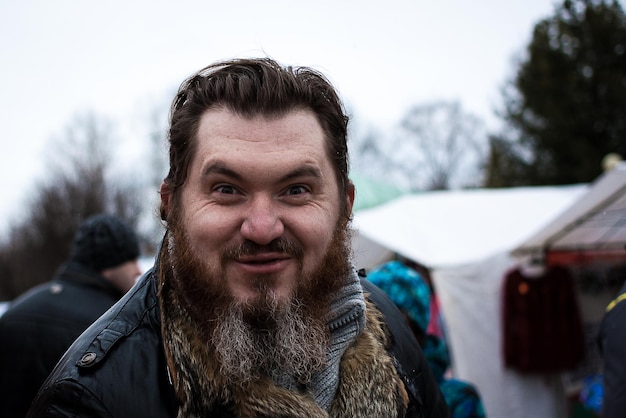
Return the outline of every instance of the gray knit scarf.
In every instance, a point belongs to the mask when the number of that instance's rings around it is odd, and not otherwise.
[[[354,270],[347,281],[346,285],[340,289],[330,305],[330,311],[326,322],[330,332],[330,342],[327,351],[327,361],[324,369],[313,375],[310,384],[307,388],[318,405],[328,411],[333,400],[339,383],[339,368],[341,359],[346,349],[362,332],[365,326],[365,302],[361,285],[357,274]],[[297,383],[292,377],[282,376],[276,383],[288,389],[297,391]]]

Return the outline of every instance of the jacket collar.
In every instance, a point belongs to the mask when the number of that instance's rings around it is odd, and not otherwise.
[[[63,265],[62,265],[54,281],[62,283],[69,283],[96,288],[97,288],[106,292],[117,298],[122,297],[122,292],[118,289],[98,272],[91,268],[75,262],[69,262]]]

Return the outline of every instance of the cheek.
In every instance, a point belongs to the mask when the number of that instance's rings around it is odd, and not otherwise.
[[[217,263],[220,256],[225,248],[229,246],[233,235],[232,232],[227,231],[223,226],[218,223],[206,222],[197,223],[190,223],[187,228],[189,240],[190,248],[197,256],[212,264]]]
[[[194,207],[193,202],[190,202],[182,217],[183,226],[187,233],[191,245],[194,250],[201,253],[205,253],[212,250],[219,250],[227,243],[235,237],[237,232],[237,223],[236,219],[218,208],[212,207]]]
[[[325,255],[333,239],[336,221],[328,217],[318,217],[317,221],[313,222],[309,218],[309,222],[303,225],[300,231],[300,239],[305,250],[305,259],[307,254],[309,255],[309,262],[313,261],[316,263],[320,261]],[[306,220],[306,216],[302,219]]]

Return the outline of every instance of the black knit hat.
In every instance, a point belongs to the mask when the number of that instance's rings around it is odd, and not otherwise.
[[[138,258],[140,252],[137,237],[131,226],[121,219],[112,215],[100,214],[88,218],[79,228],[75,236],[71,256],[71,260],[90,267],[97,271],[116,266]]]

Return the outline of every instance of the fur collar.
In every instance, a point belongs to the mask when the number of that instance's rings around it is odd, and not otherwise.
[[[161,284],[160,297],[162,317],[162,329],[169,370],[173,378],[173,385],[180,403],[178,417],[209,417],[212,411],[225,407],[238,417],[393,417],[404,416],[408,403],[408,396],[403,383],[395,367],[395,360],[387,353],[388,336],[382,315],[372,303],[366,301],[366,326],[362,333],[346,351],[341,359],[339,384],[329,412],[319,407],[309,395],[285,389],[266,379],[253,382],[243,388],[232,386],[220,375],[218,361],[198,335],[196,328],[179,303],[177,295],[166,282]]]

